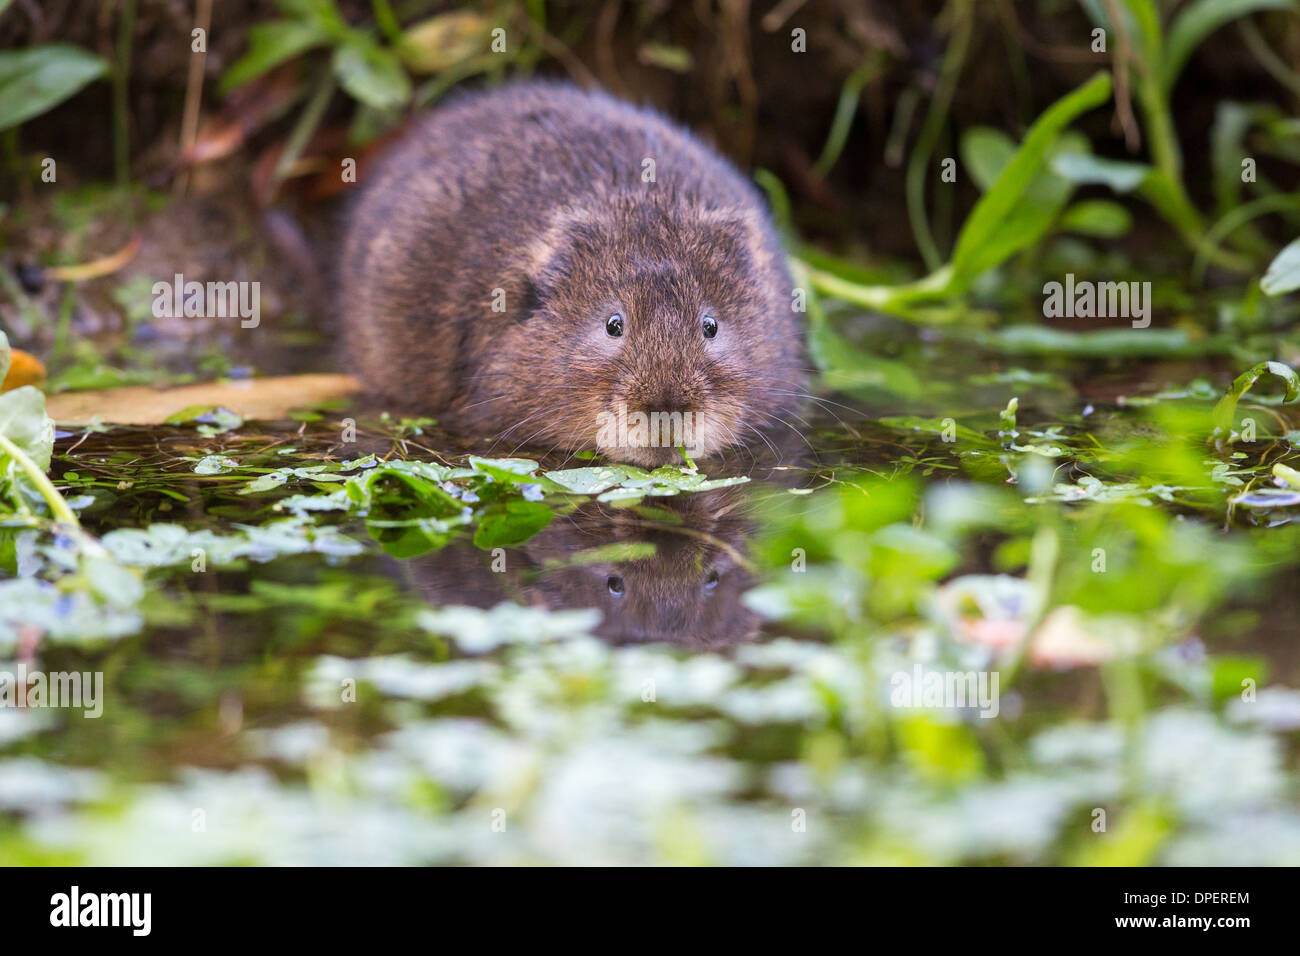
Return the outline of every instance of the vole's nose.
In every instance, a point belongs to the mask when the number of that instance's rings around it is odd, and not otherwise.
[[[686,390],[674,383],[660,383],[643,390],[643,400],[646,412],[683,413],[692,410],[692,401]]]

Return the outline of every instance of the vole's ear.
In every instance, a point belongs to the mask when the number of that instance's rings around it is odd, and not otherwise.
[[[574,268],[586,245],[594,245],[594,217],[587,211],[571,207],[560,209],[538,239],[534,240],[525,251],[524,268],[534,299],[538,305],[553,293],[558,285]]]
[[[562,231],[550,230],[526,248],[524,257],[523,274],[519,277],[518,308],[516,313],[521,320],[525,320],[537,313],[553,296],[560,280],[567,269],[566,262],[567,256]]]
[[[553,287],[562,267],[563,234],[560,230],[553,228],[546,231],[525,250],[524,261],[524,270],[529,284],[539,296]]]
[[[769,271],[781,259],[780,247],[776,237],[754,211],[743,207],[729,207],[701,211],[699,219],[714,253],[735,260],[737,265],[751,265],[762,271]]]
[[[525,320],[531,317],[541,308],[543,300],[542,292],[532,278],[533,277],[525,275],[521,281],[517,314],[520,319]]]

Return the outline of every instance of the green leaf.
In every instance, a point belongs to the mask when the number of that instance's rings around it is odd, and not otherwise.
[[[1013,158],[1016,148],[1014,141],[1002,131],[988,127],[973,127],[963,135],[960,147],[964,166],[981,191],[986,192],[992,187],[998,176]]]
[[[1162,63],[1161,80],[1166,92],[1172,89],[1191,54],[1209,34],[1228,22],[1258,11],[1267,10],[1294,9],[1293,0],[1199,0],[1185,8],[1176,18],[1168,31]]]
[[[879,418],[878,421],[881,425],[902,431],[916,431],[934,435],[945,436],[951,433],[955,440],[959,440],[975,447],[992,450],[996,448],[996,443],[987,436],[966,426],[962,426],[944,419],[933,418],[929,419],[913,416]]]
[[[1225,213],[1239,203],[1241,190],[1242,159],[1246,157],[1245,146],[1245,137],[1255,118],[1254,111],[1240,103],[1224,100],[1217,105],[1215,119],[1211,132],[1211,156],[1214,173],[1216,205],[1220,213]]]
[[[226,456],[220,455],[208,455],[198,461],[194,467],[194,473],[201,475],[217,475],[227,473],[238,468],[238,462]]]
[[[1069,208],[1060,220],[1060,229],[1067,231],[1104,238],[1116,238],[1127,233],[1132,228],[1132,218],[1128,210],[1118,203],[1107,200],[1086,200],[1075,204]]]
[[[998,176],[996,181],[978,203],[967,220],[958,239],[952,261],[955,282],[960,285],[994,266],[1021,246],[1007,228],[1006,218],[1026,192],[1053,145],[1067,125],[1084,112],[1104,103],[1111,94],[1110,74],[1098,73],[1084,85],[1059,100],[1046,110],[1033,125],[1015,155]]]
[[[334,54],[333,69],[341,85],[356,100],[380,110],[399,110],[410,97],[411,87],[409,79],[396,55],[372,43],[355,42],[338,48]]]
[[[473,541],[477,547],[487,550],[497,547],[506,547],[523,543],[546,526],[553,516],[552,509],[544,503],[513,500],[506,503],[504,509],[484,515],[475,532]]]
[[[642,469],[620,465],[606,465],[545,472],[544,477],[569,492],[586,495],[598,494],[620,485],[630,478],[649,478],[649,474]]]
[[[252,26],[249,31],[249,44],[247,52],[227,70],[220,83],[221,92],[228,91],[252,80],[311,48],[322,45],[329,40],[327,33],[316,23],[304,20],[277,20]]]
[[[1273,465],[1272,469],[1272,473],[1275,478],[1283,482],[1294,490],[1300,490],[1300,472],[1282,463],[1278,462]]]
[[[14,444],[44,471],[49,469],[54,440],[53,421],[45,414],[44,395],[40,390],[32,386],[23,386],[0,395],[0,434]],[[0,462],[7,457],[0,450]]]
[[[335,42],[346,42],[356,33],[349,26],[339,11],[336,0],[276,0],[276,5],[288,19],[312,23]]]
[[[1002,221],[991,242],[982,252],[991,262],[1001,262],[1019,250],[1031,246],[1049,231],[1069,200],[1074,188],[1072,183],[1052,172],[1048,164],[1035,171],[1021,195]],[[973,153],[967,157],[991,186],[1014,157],[1017,146],[1009,138],[979,134],[971,144]],[[1084,152],[1089,148],[1086,138],[1076,133],[1066,133],[1049,149],[1051,155]]]
[[[171,415],[165,420],[166,424],[176,425],[197,424],[200,432],[207,435],[218,434],[236,429],[243,425],[243,418],[231,410],[215,405],[192,405],[178,411]]]
[[[637,57],[640,62],[672,71],[677,73],[688,74],[693,67],[694,62],[690,51],[680,46],[651,42],[646,42],[638,50]]]
[[[1269,373],[1282,378],[1285,383],[1284,403],[1295,402],[1300,396],[1300,376],[1288,365],[1275,361],[1259,363],[1238,376],[1214,410],[1215,434],[1226,437],[1230,435],[1237,405],[1240,399],[1264,374]]]
[[[1287,245],[1272,262],[1260,283],[1261,290],[1270,295],[1278,295],[1300,289],[1300,239],[1296,239]]]
[[[1221,655],[1215,657],[1208,662],[1211,673],[1213,694],[1217,702],[1240,698],[1245,681],[1249,680],[1261,685],[1267,681],[1270,670],[1270,663],[1267,658],[1243,655]]]
[[[470,467],[503,483],[531,483],[537,481],[533,476],[538,467],[538,462],[527,459],[510,458],[492,459],[470,456],[468,460]]]
[[[53,43],[24,50],[0,52],[0,130],[8,129],[44,112],[70,97],[88,83],[106,74],[109,66],[102,58],[71,44]]]

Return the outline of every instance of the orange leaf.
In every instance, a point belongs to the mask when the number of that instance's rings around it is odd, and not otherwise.
[[[43,381],[46,376],[46,371],[42,362],[32,355],[22,350],[12,349],[10,355],[10,365],[2,384],[0,384],[0,392],[9,391],[25,385],[35,385]]]

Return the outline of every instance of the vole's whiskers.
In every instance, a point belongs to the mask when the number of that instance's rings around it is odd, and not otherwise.
[[[766,387],[762,389],[764,394],[786,396],[809,401],[822,407],[842,424],[847,424],[834,412],[832,407],[843,409],[866,418],[867,414],[864,410],[828,400],[804,391],[783,390]]]
[[[500,433],[489,448],[490,451],[495,448],[506,439],[509,434],[518,428],[539,416],[546,414],[549,410],[543,409],[532,414],[517,422],[509,428]]]
[[[756,409],[751,409],[752,413],[772,422],[778,423],[789,429],[805,443],[815,454],[816,450],[808,440],[807,437],[794,426],[779,416]]]

